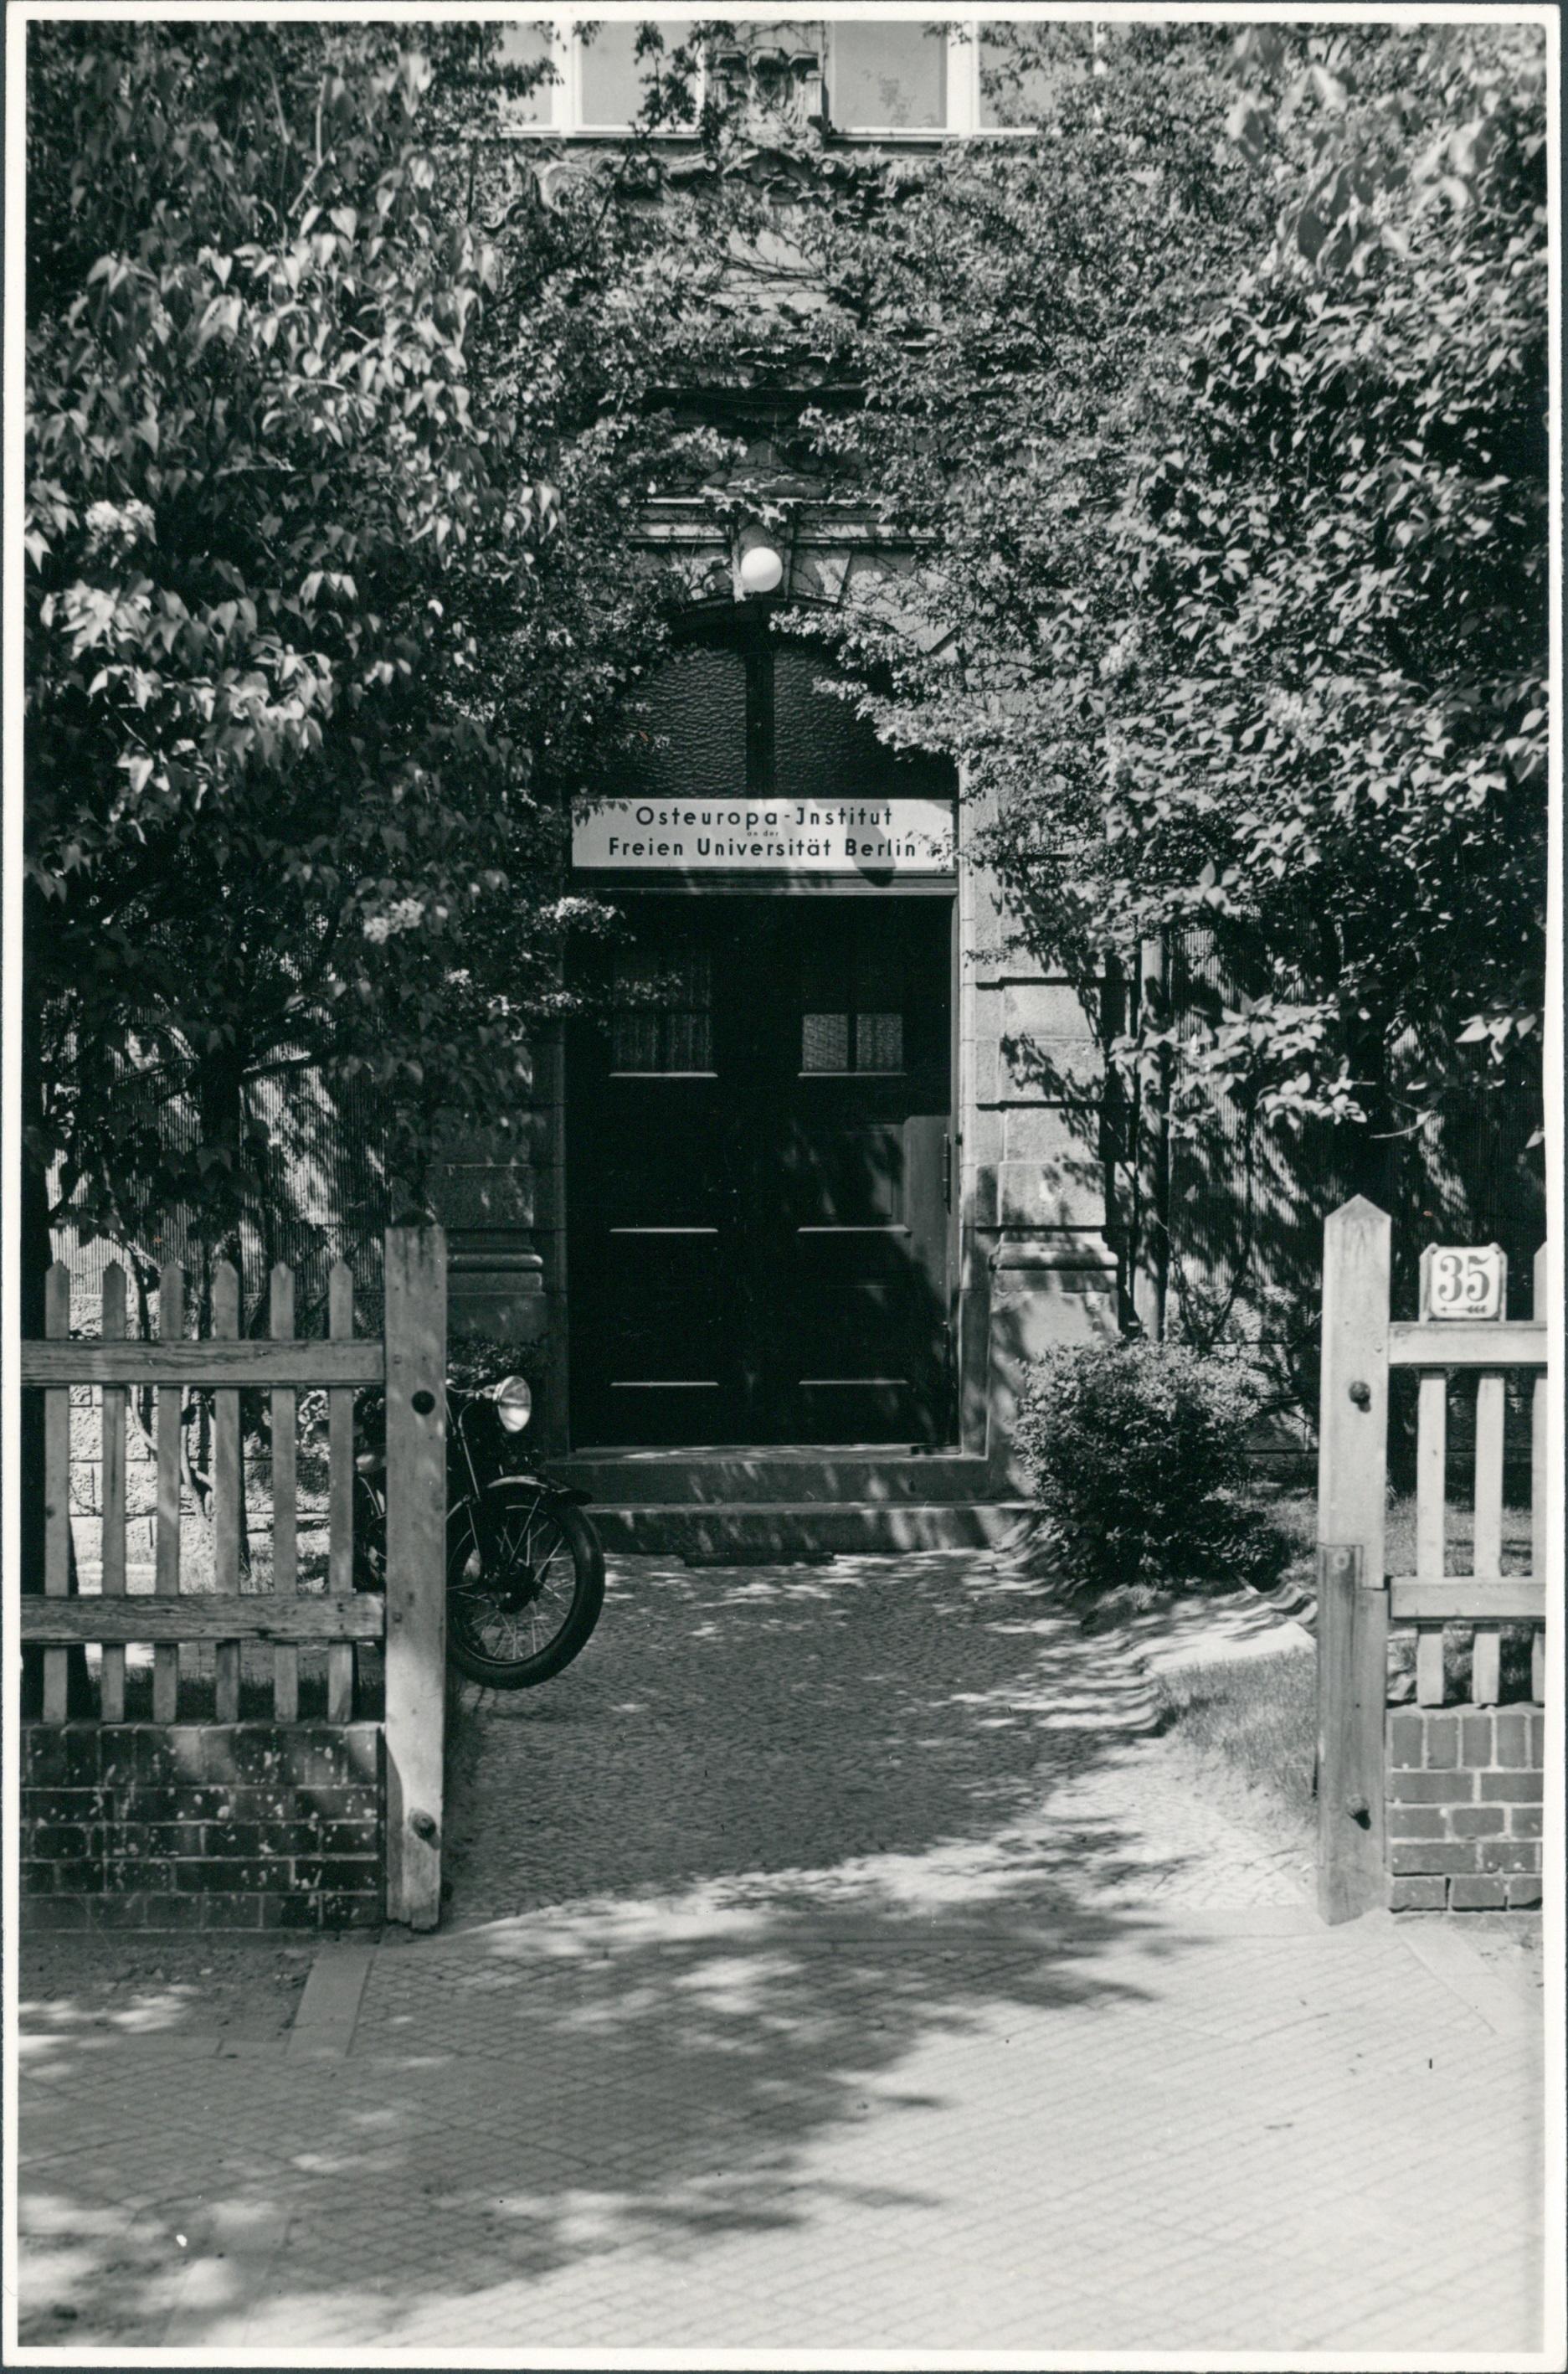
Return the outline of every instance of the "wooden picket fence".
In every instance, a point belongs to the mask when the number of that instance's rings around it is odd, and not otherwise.
[[[1385,1735],[1389,1625],[1416,1630],[1415,1703],[1440,1707],[1445,1698],[1445,1626],[1473,1625],[1471,1704],[1492,1707],[1500,1698],[1501,1625],[1532,1626],[1531,1698],[1544,1696],[1549,1470],[1547,1376],[1548,1247],[1535,1258],[1533,1319],[1390,1319],[1390,1218],[1360,1196],[1329,1216],[1325,1235],[1318,1499],[1318,1864],[1320,1910],[1330,1922],[1353,1918],[1385,1901]],[[1419,1373],[1415,1573],[1388,1576],[1385,1557],[1389,1377],[1396,1368]],[[1520,1370],[1531,1374],[1531,1573],[1503,1573],[1504,1447],[1508,1376]],[[1448,1574],[1447,1419],[1450,1384],[1461,1374],[1477,1375],[1472,1551],[1469,1573]]]
[[[270,1645],[274,1722],[298,1720],[300,1647],[326,1644],[328,1722],[353,1720],[356,1643],[380,1643],[384,1662],[383,1730],[388,1917],[427,1928],[439,1918],[444,1748],[446,1243],[441,1230],[401,1228],[385,1234],[383,1334],[355,1336],[351,1274],[341,1263],[330,1275],[327,1338],[296,1337],[293,1272],[280,1264],[271,1272],[268,1340],[240,1337],[240,1278],[227,1263],[214,1271],[211,1334],[202,1341],[185,1336],[185,1275],[177,1263],[160,1273],[158,1341],[126,1336],[126,1275],[114,1263],[104,1274],[100,1338],[70,1337],[70,1273],[57,1263],[47,1275],[45,1338],[21,1344],[20,1383],[44,1391],[44,1593],[21,1598],[21,1639],[41,1648],[43,1722],[66,1721],[71,1648],[100,1643],[99,1721],[125,1721],[127,1647],[152,1647],[152,1721],[177,1721],[182,1647],[214,1643],[214,1715],[220,1724],[240,1720],[242,1644]],[[368,1386],[385,1391],[387,1496],[385,1592],[354,1590],[354,1395]],[[101,1396],[101,1592],[71,1594],[71,1388],[98,1387]],[[272,1588],[240,1592],[242,1486],[240,1394],[246,1390],[269,1392],[272,1438]],[[181,1411],[190,1390],[212,1393],[212,1591],[181,1589]],[[328,1399],[328,1553],[325,1592],[302,1590],[298,1558],[298,1395],[324,1387]],[[155,1391],[156,1512],[152,1592],[127,1592],[127,1394],[149,1387]]]

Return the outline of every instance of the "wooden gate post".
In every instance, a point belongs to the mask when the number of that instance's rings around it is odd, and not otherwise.
[[[45,1560],[44,1593],[64,1598],[69,1593],[72,1545],[70,1512],[71,1406],[69,1387],[58,1387],[45,1393],[44,1473]],[[46,1647],[43,1652],[43,1717],[48,1723],[64,1722],[69,1711],[69,1652],[64,1647]],[[49,1339],[65,1339],[70,1335],[70,1277],[67,1266],[56,1261],[48,1269],[45,1285],[45,1327]]]
[[[1318,1906],[1327,1922],[1345,1922],[1386,1904],[1385,1743],[1388,1612],[1385,1558],[1391,1225],[1387,1215],[1359,1195],[1329,1216],[1325,1231],[1317,1532],[1318,1552],[1317,1677]]]
[[[1547,1371],[1543,1369],[1535,1380],[1532,1391],[1531,1475],[1532,1509],[1532,1575],[1544,1584],[1550,1569],[1550,1411]],[[1536,1254],[1533,1272],[1533,1319],[1540,1324],[1550,1323],[1550,1244],[1544,1242]],[[1532,1635],[1530,1697],[1539,1704],[1544,1702],[1546,1692],[1545,1628],[1538,1625]]]
[[[447,1254],[444,1232],[432,1228],[391,1228],[385,1237],[387,1534],[384,1739],[386,1786],[387,1916],[419,1930],[435,1927],[440,1910],[445,1692],[446,1488],[445,1416]]]

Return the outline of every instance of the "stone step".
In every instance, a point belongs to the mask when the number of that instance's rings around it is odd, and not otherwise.
[[[847,1555],[1006,1545],[1020,1534],[1033,1509],[1024,1501],[848,1502],[743,1502],[700,1505],[668,1501],[638,1503],[596,1503],[589,1512],[608,1551],[624,1555],[663,1555],[708,1563],[754,1564]]]
[[[597,1505],[682,1505],[731,1507],[743,1504],[919,1505],[986,1500],[993,1490],[988,1463],[983,1456],[953,1452],[920,1453],[876,1446],[787,1446],[765,1448],[582,1451],[547,1463],[549,1474],[583,1492]]]

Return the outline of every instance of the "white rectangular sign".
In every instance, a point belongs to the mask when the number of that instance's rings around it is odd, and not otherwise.
[[[573,820],[573,861],[579,868],[618,871],[730,872],[789,875],[895,876],[948,875],[954,866],[954,817],[951,801],[896,797],[868,801],[850,798],[805,803],[783,800],[607,800]]]

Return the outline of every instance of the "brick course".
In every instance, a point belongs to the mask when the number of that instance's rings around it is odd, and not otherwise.
[[[1543,1718],[1534,1708],[1428,1710],[1403,1707],[1388,1710],[1386,1736],[1388,1903],[1394,1911],[1461,1911],[1533,1907],[1540,1902]]]
[[[375,1925],[383,1917],[380,1726],[369,1722],[345,1725],[25,1723],[21,1736],[21,1886],[28,1922],[37,1929],[250,1930],[267,1927],[317,1929]]]

